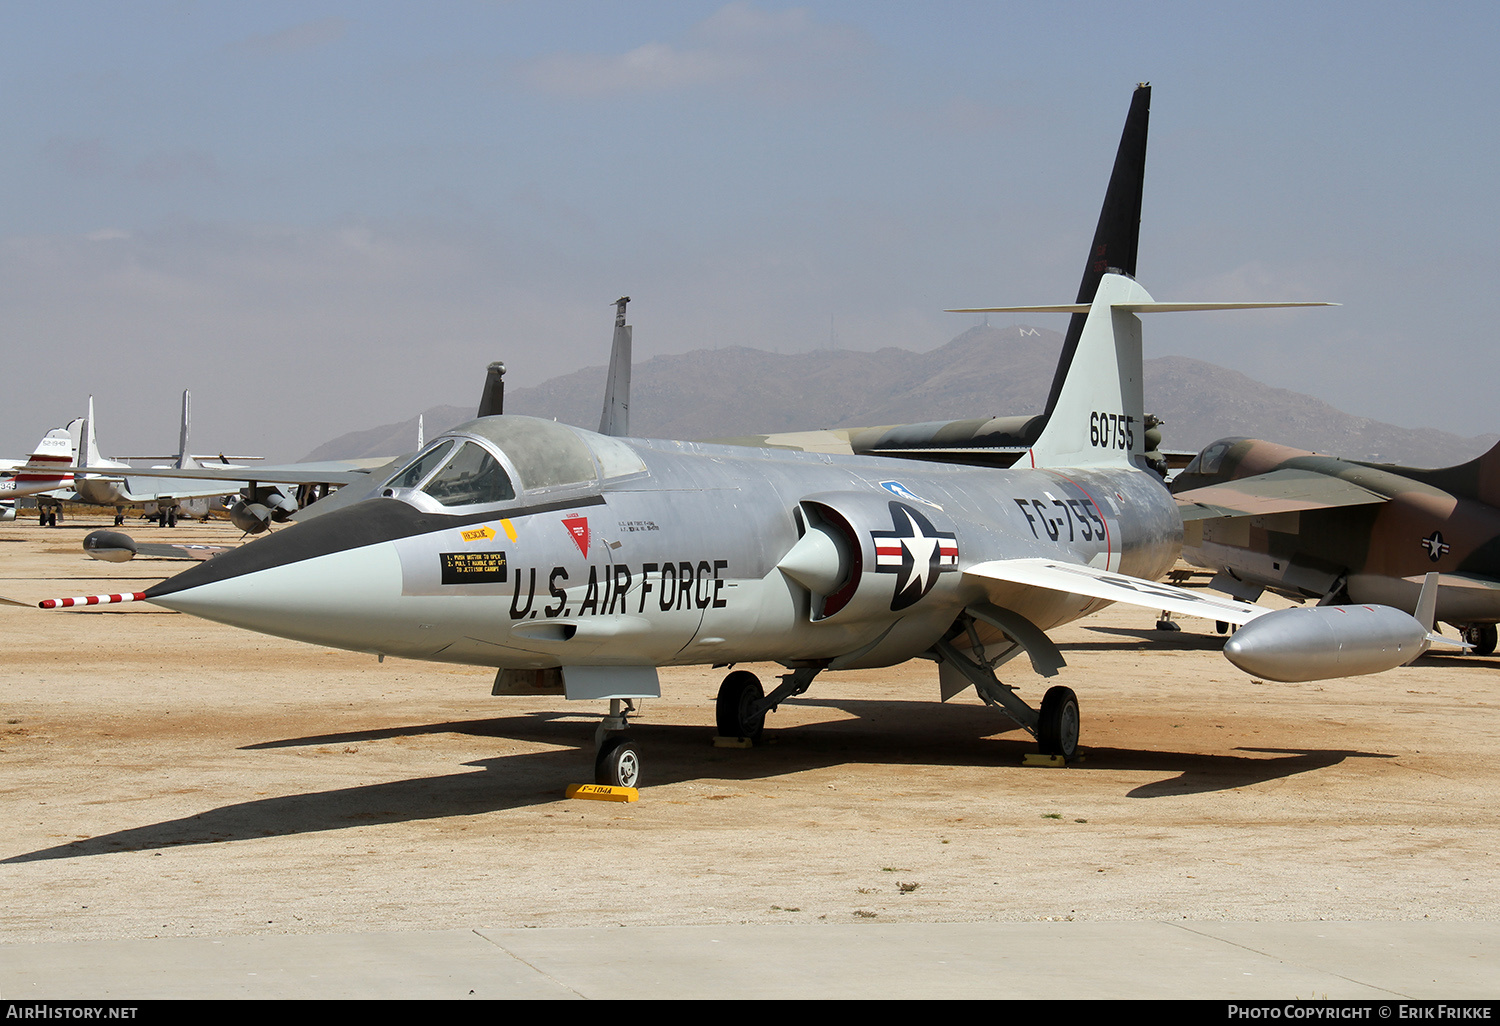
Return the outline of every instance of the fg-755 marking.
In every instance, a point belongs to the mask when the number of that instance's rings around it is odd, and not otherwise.
[[[1128,450],[1134,449],[1134,432],[1135,416],[1121,413],[1109,413],[1095,411],[1090,414],[1090,444],[1098,448]]]
[[[1027,521],[1035,537],[1039,539],[1042,535],[1038,528],[1038,522],[1050,541],[1060,541],[1063,525],[1067,527],[1067,541],[1105,539],[1107,534],[1104,522],[1097,510],[1090,504],[1078,499],[1050,499],[1050,504],[1062,510],[1064,516],[1053,518],[1047,500],[1036,498],[1014,498],[1015,502]],[[1034,517],[1030,509],[1035,509],[1038,515]]]

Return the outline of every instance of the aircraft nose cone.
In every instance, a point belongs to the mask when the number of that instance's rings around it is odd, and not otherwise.
[[[402,591],[400,562],[391,540],[422,530],[426,517],[402,503],[381,499],[351,506],[257,540],[198,565],[145,591],[145,599],[158,605],[251,630],[331,646],[379,651],[382,634],[391,624]]]

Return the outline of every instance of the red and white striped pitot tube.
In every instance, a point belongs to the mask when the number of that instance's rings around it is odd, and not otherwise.
[[[144,600],[144,592],[83,596],[43,600],[37,604],[43,609],[64,608],[75,606],[86,605],[108,604]]]

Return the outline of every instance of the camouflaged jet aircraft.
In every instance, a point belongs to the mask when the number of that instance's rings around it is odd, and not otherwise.
[[[724,679],[715,707],[720,735],[755,739],[768,713],[826,671],[894,665],[917,656],[933,660],[944,699],[970,686],[1034,735],[1045,753],[1065,759],[1076,754],[1081,716],[1073,689],[1053,685],[1034,708],[994,671],[1022,652],[1041,676],[1055,677],[1065,660],[1045,631],[1118,601],[1246,625],[1226,644],[1226,656],[1251,672],[1288,681],[1379,671],[1410,661],[1432,640],[1421,620],[1393,609],[1273,611],[1156,583],[1178,558],[1183,530],[1174,499],[1144,461],[1140,318],[1143,313],[1313,304],[1158,303],[1133,279],[1149,90],[1135,94],[1078,302],[1056,306],[995,309],[1075,314],[1043,426],[1017,469],[627,437],[628,397],[614,396],[597,433],[542,419],[508,415],[478,418],[445,433],[376,486],[375,494],[226,553],[137,594],[48,601],[44,606],[136,599],[262,632],[352,651],[496,667],[493,694],[550,694],[611,703],[597,735],[596,781],[633,787],[640,780],[640,752],[624,733],[638,699],[658,696],[661,666],[771,661],[787,669],[769,696],[752,673],[734,668]]]
[[[1345,460],[1249,438],[1223,438],[1206,447],[1171,484],[1185,519],[1184,559],[1217,573],[1209,587],[1252,602],[1265,590],[1322,604],[1378,603],[1412,611],[1426,574],[1439,573],[1435,617],[1458,628],[1477,654],[1495,651],[1500,608],[1500,445],[1464,465],[1438,469],[1422,469]]]

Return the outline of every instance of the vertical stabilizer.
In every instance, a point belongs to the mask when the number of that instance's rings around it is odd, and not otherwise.
[[[1465,498],[1475,499],[1490,506],[1500,506],[1500,442],[1480,456],[1459,465],[1434,469],[1412,468],[1372,462],[1358,461],[1365,465],[1396,473],[1409,478],[1429,484]]]
[[[505,364],[500,361],[494,361],[488,365],[485,383],[476,416],[480,418],[502,415],[504,410],[504,384]]]
[[[98,448],[96,437],[96,425],[94,407],[94,398],[91,394],[88,399],[86,416],[83,422],[80,433],[79,464],[89,467],[100,466],[102,458]]]
[[[190,417],[190,394],[189,390],[184,390],[182,400],[181,421],[178,453],[173,465],[178,469],[190,469],[198,465],[189,453]]]
[[[625,311],[631,297],[621,297],[616,303],[617,313],[602,415],[599,430],[601,434],[613,436],[627,436],[629,432],[629,414],[632,353],[632,327],[625,323]]]
[[[1045,427],[1031,449],[1031,462],[1036,467],[1144,466],[1143,365],[1140,318],[1126,306],[1153,304],[1151,296],[1130,277],[1106,272],[1098,282],[1089,312],[1073,315],[1084,320],[1075,348],[1075,359],[1059,368],[1060,378]]]
[[[1113,270],[1135,278],[1140,226],[1151,87],[1143,82],[1135,90],[1122,134],[1112,173],[1076,299],[1079,304],[1092,303],[1103,274]],[[1064,381],[1075,358],[1088,315],[1076,312],[1070,320],[1059,362],[1049,394],[1044,417],[1051,415],[1059,400]]]

